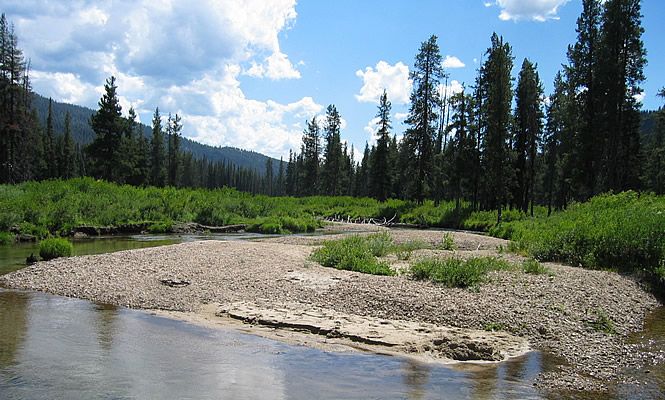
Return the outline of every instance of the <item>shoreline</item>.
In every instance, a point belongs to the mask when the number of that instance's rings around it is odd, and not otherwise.
[[[529,275],[520,270],[491,272],[477,292],[463,289],[449,289],[427,282],[412,281],[403,276],[381,277],[323,267],[308,259],[316,244],[335,237],[328,236],[291,236],[248,241],[206,241],[41,262],[0,277],[0,287],[35,290],[138,309],[195,323],[221,327],[228,326],[277,340],[337,351],[350,348],[414,358],[424,362],[494,362],[521,355],[530,349],[543,350],[567,362],[543,373],[534,384],[542,389],[583,390],[604,390],[626,379],[621,372],[625,366],[647,362],[625,341],[628,335],[642,328],[645,314],[662,304],[632,279],[612,272],[588,270],[544,262],[554,275]],[[521,263],[523,257],[501,251],[509,242],[500,239],[460,232],[428,231],[345,225],[346,230],[388,231],[396,243],[417,239],[434,245],[439,244],[445,233],[452,235],[457,251],[419,250],[413,253],[411,261],[421,257],[450,257],[493,256],[515,264]],[[592,325],[601,314],[611,320],[617,334],[609,334],[595,330]],[[389,256],[388,261],[401,268],[405,262]]]

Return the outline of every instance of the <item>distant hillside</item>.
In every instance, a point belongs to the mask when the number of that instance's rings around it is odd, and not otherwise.
[[[197,160],[205,158],[213,162],[222,161],[230,162],[240,167],[253,169],[261,174],[265,173],[266,160],[270,158],[273,163],[273,171],[277,173],[279,166],[279,161],[256,152],[230,147],[216,147],[199,143],[183,137],[181,144],[181,149],[186,152],[191,152]],[[60,135],[64,130],[64,119],[68,110],[70,114],[70,126],[74,140],[83,145],[93,141],[95,133],[87,122],[96,111],[85,107],[54,101],[52,105],[53,123],[56,135]],[[35,93],[33,107],[37,112],[40,122],[45,126],[48,113],[49,99]],[[152,131],[151,127],[141,123],[144,135],[150,138]]]

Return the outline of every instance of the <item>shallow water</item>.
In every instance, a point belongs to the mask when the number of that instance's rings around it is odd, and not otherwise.
[[[665,308],[659,309],[647,318],[645,331],[631,337],[637,351],[651,351],[654,365],[637,366],[625,372],[642,384],[620,386],[612,393],[541,393],[533,388],[533,383],[540,372],[553,368],[557,361],[543,353],[535,351],[499,364],[462,364],[447,366],[420,363],[401,358],[356,352],[329,353],[301,346],[292,346],[234,331],[207,328],[152,315],[144,312],[35,292],[26,292],[0,289],[0,399],[160,399],[164,398],[303,399],[354,399],[358,398],[381,399],[624,399],[665,398],[665,367],[659,361],[665,360]],[[257,235],[222,234],[216,235],[140,235],[121,237],[102,237],[75,241],[75,255],[100,253],[206,239],[247,239]],[[25,257],[38,250],[35,244],[0,246],[0,274],[25,266]]]
[[[72,240],[73,246],[73,256],[108,253],[117,251],[159,246],[164,245],[202,240],[243,240],[265,236],[249,233],[233,233],[229,234],[185,234],[179,235],[173,234],[157,235],[143,234],[131,235],[99,236]],[[22,242],[12,244],[0,245],[0,275],[25,267],[26,258],[32,254],[39,256],[39,245],[35,242]]]
[[[133,310],[100,305],[85,301],[41,293],[0,290],[0,398],[103,399],[225,398],[242,399],[284,399],[405,398],[409,399],[468,398],[541,398],[529,383],[539,371],[540,354],[535,352],[499,365],[468,366],[460,369],[418,363],[399,358],[362,353],[328,353],[306,347],[292,346],[242,333],[202,327]]]

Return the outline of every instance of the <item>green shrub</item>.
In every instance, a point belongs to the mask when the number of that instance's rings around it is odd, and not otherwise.
[[[433,258],[420,260],[411,266],[409,273],[412,279],[421,280],[428,280],[449,287],[467,288],[483,282],[487,273],[492,270],[498,270],[511,268],[510,264],[492,257],[476,258],[472,258],[465,260],[456,257],[454,258],[441,259]]]
[[[616,330],[613,323],[609,318],[602,310],[596,309],[591,309],[587,311],[592,313],[594,318],[584,321],[585,324],[593,328],[594,331],[599,332],[603,332],[607,334],[616,334]]]
[[[70,257],[73,251],[73,247],[72,243],[65,239],[59,238],[50,238],[44,240],[40,242],[39,247],[39,253],[42,259],[49,260],[60,257]]]
[[[452,251],[456,250],[454,243],[454,239],[450,233],[446,232],[441,242],[440,249],[445,250]]]
[[[11,243],[15,240],[15,235],[9,232],[0,232],[0,245]]]
[[[367,236],[366,240],[369,251],[373,256],[377,257],[381,257],[386,255],[393,250],[393,240],[388,232],[383,231],[383,232],[372,234]]]
[[[159,221],[161,222],[156,222],[149,226],[147,229],[148,232],[153,234],[162,233],[166,233],[171,232],[171,231],[173,227],[173,222],[171,221]]]
[[[522,262],[522,270],[526,273],[538,275],[545,274],[552,274],[549,268],[546,267],[536,260],[532,258],[530,258]]]
[[[379,262],[372,252],[368,239],[358,235],[352,235],[343,239],[326,242],[323,247],[319,248],[312,254],[311,259],[327,267],[333,267],[340,269],[372,274],[377,275],[387,275],[391,276],[395,274],[387,262]],[[374,241],[381,241],[375,238]]]

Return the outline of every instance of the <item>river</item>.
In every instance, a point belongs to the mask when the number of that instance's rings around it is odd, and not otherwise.
[[[0,289],[0,399],[218,399],[346,399],[524,399],[663,398],[665,393],[665,368],[656,364],[645,376],[643,368],[633,372],[643,384],[619,386],[613,393],[542,393],[533,388],[533,382],[541,371],[553,368],[555,361],[544,353],[536,351],[499,364],[461,364],[450,366],[418,363],[403,358],[356,352],[326,352],[302,346],[293,346],[235,331],[207,328],[153,315],[147,312],[40,293]],[[108,237],[75,241],[75,255],[90,254],[205,239],[248,239],[256,235],[155,236],[139,235],[128,237]],[[653,351],[654,361],[663,360],[665,345],[665,311],[660,309],[648,318],[645,331],[634,335],[635,349]],[[0,245],[0,274],[23,267],[26,257],[37,250],[35,244]]]

